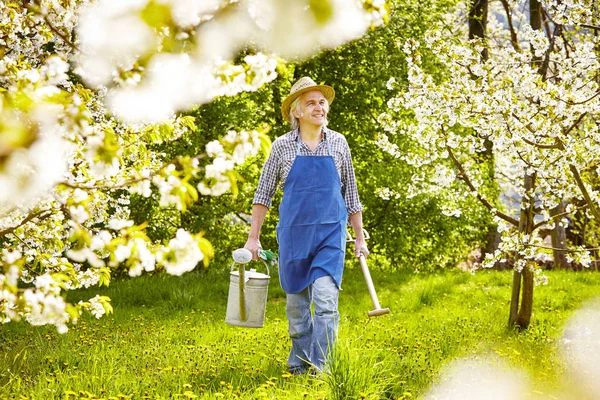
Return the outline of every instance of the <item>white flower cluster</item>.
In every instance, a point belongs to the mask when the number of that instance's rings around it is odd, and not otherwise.
[[[95,251],[88,247],[84,247],[76,250],[72,249],[68,250],[66,254],[68,258],[76,262],[81,263],[88,262],[92,267],[97,268],[101,268],[105,266],[104,261],[97,255]]]
[[[88,288],[94,286],[98,284],[100,280],[100,270],[95,268],[91,269],[88,269],[84,271],[78,271],[75,279],[71,281],[65,282],[65,287],[70,290],[74,289],[83,288]]]
[[[63,40],[57,40],[49,26],[41,15],[33,14],[19,7],[15,7],[16,3],[1,1],[0,6],[0,45],[12,51],[3,56],[3,62],[15,54],[19,54],[21,59],[32,66],[47,57],[48,51],[47,46],[52,45],[53,53],[64,59],[68,56],[71,50],[70,45]],[[77,21],[77,8],[89,0],[68,1],[54,0],[42,0],[41,3],[44,16],[54,27],[60,27],[66,31],[72,31]],[[3,72],[0,66],[0,80]]]
[[[30,120],[25,122],[21,111],[6,107],[2,107],[2,96],[0,96],[0,118],[8,129],[4,134],[12,136],[15,140],[11,144],[7,144],[7,155],[0,163],[0,205],[32,204],[39,197],[45,196],[54,185],[61,180],[67,171],[67,165],[66,160],[73,148],[62,137],[59,119],[61,113],[57,109],[58,107],[41,99],[34,111],[29,113]]]
[[[386,2],[383,0],[362,0],[363,8],[367,11],[369,20],[371,25],[376,27],[384,24],[389,16],[389,13],[386,6]]]
[[[193,270],[199,262],[203,260],[204,256],[199,247],[196,239],[188,232],[180,228],[177,232],[176,237],[170,240],[168,245],[158,251],[156,257],[158,263],[162,265],[169,274],[175,275],[179,276],[186,272]]]
[[[565,358],[567,368],[567,372],[575,378],[579,389],[591,398],[596,398],[600,397],[600,382],[596,377],[600,375],[600,365],[597,361],[600,356],[600,305],[597,299],[587,303],[573,314],[566,323],[561,342],[562,353]]]
[[[230,130],[220,141],[216,140],[208,143],[206,146],[206,151],[209,156],[214,158],[211,164],[205,166],[205,179],[198,184],[198,191],[203,195],[212,195],[217,196],[223,194],[231,188],[231,181],[227,174],[232,171],[235,167],[244,163],[247,158],[256,156],[261,146],[260,135],[258,131],[239,131]]]
[[[586,268],[590,268],[592,261],[590,253],[584,247],[578,247],[574,253],[565,255],[569,263],[573,262],[581,265]]]
[[[384,188],[376,188],[375,192],[377,196],[384,200],[398,199],[401,198],[401,194],[387,187]]]
[[[156,258],[155,256],[148,247],[148,242],[140,238],[137,238],[127,243],[129,244],[119,246],[115,252],[116,259],[118,262],[122,262],[127,259],[127,263],[130,267],[128,273],[131,277],[140,276],[143,271],[150,272],[155,270]]]
[[[169,8],[177,26],[169,29],[180,29],[176,37],[182,41],[182,47],[190,46],[189,53],[179,54],[165,52],[155,53],[170,32],[153,28],[145,18],[148,13],[160,14],[155,4],[145,0],[126,2],[111,0],[101,0],[85,7],[82,11],[77,30],[82,51],[78,59],[78,71],[91,86],[110,85],[119,80],[120,71],[135,71],[124,87],[113,89],[108,97],[109,106],[122,120],[154,122],[166,120],[177,110],[208,102],[218,95],[233,95],[243,91],[252,91],[275,78],[277,61],[260,53],[245,57],[245,66],[232,65],[230,61],[237,50],[250,42],[283,56],[306,56],[322,48],[334,47],[363,34],[370,25],[380,26],[387,17],[386,3],[381,0],[335,0],[330,2],[332,12],[323,16],[319,9],[311,9],[309,0],[291,2],[284,0],[249,0],[237,2],[173,0],[157,2]],[[150,56],[146,66],[137,65],[140,56]],[[217,13],[221,7],[229,7],[228,13]],[[196,42],[188,40],[193,29]]]
[[[155,175],[152,179],[152,183],[158,188],[160,195],[160,207],[174,206],[179,210],[183,210],[183,205],[180,194],[181,190],[186,191],[186,188],[182,186],[182,181],[178,175],[175,165],[170,164],[163,170],[163,174]],[[198,168],[198,161],[194,159],[194,167]]]
[[[106,314],[106,310],[104,304],[102,296],[96,294],[96,296],[88,300],[87,304],[80,302],[84,307],[88,309],[94,317],[98,319],[102,317],[102,316]]]
[[[213,89],[214,96],[233,96],[243,91],[250,92],[255,91],[264,84],[270,82],[275,79],[277,75],[276,71],[277,63],[276,59],[268,57],[260,52],[256,54],[244,57],[245,65],[235,65],[221,60],[217,63],[217,67],[213,73],[218,79],[217,84],[219,85]]]
[[[66,333],[68,330],[67,323],[71,320],[70,316],[66,310],[67,304],[63,298],[59,295],[26,289],[22,297],[26,303],[25,310],[25,317],[28,322],[33,325],[45,325],[50,324],[56,326],[59,333]]]
[[[542,4],[547,7],[552,16],[554,22],[567,25],[577,25],[583,23],[591,24],[594,20],[594,9],[597,9],[597,3],[595,4],[595,0],[589,0],[585,1],[577,0],[541,0]]]

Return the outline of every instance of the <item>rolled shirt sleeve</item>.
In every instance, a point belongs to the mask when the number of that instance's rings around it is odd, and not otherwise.
[[[349,147],[346,141],[344,140],[347,149],[342,166],[341,176],[342,186],[342,193],[347,209],[348,215],[351,215],[363,210],[364,208],[360,202],[358,192],[356,178],[353,166],[351,154]]]
[[[276,152],[277,150],[275,142],[268,158],[263,167],[256,192],[253,200],[253,204],[261,204],[269,208],[271,207],[273,198],[277,189],[277,184],[279,179],[280,165]]]

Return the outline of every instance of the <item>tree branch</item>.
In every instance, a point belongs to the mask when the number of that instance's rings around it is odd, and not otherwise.
[[[550,55],[553,50],[556,39],[556,37],[560,35],[562,31],[562,25],[557,24],[552,35],[549,46],[544,57],[544,61],[538,70],[539,75],[541,76],[543,81],[546,81],[547,77],[546,77],[550,63]]]
[[[513,25],[512,19],[510,13],[510,7],[507,1],[508,0],[501,0],[501,2],[505,10],[511,37],[511,43],[515,51],[519,52],[521,51],[519,45],[516,32]]]
[[[562,149],[562,146],[558,143],[553,144],[551,145],[547,145],[536,143],[525,138],[522,138],[523,141],[528,144],[535,147],[542,149]]]
[[[240,214],[239,212],[235,212],[235,215],[243,221],[244,221],[245,224],[250,225],[250,224],[249,220],[245,218],[241,215]]]
[[[562,212],[564,213],[557,214],[551,217],[551,219],[555,220],[559,220],[558,219],[568,215],[572,213],[570,212]],[[537,229],[547,223],[549,221],[543,221],[534,225],[533,230]],[[578,207],[574,210],[582,210],[588,207],[587,205],[583,205],[585,206]]]
[[[585,251],[595,251],[600,250],[600,248],[588,248],[581,250],[575,249],[561,248],[557,248],[549,246],[545,246],[530,244],[523,244],[524,247],[533,247],[551,250],[557,250],[565,252],[578,253]]]
[[[568,136],[571,131],[580,123],[587,114],[587,112],[583,112],[573,124],[572,126],[571,126],[565,131],[562,133],[566,136]]]
[[[596,207],[583,181],[579,172],[575,166],[571,164],[569,167],[581,192],[585,199],[593,215],[600,221],[600,213]]]
[[[514,226],[518,226],[519,222],[515,219],[497,210],[488,200],[483,197],[475,187],[469,178],[464,168],[458,159],[457,159],[449,146],[445,146],[453,162],[459,171],[462,179],[465,182],[472,192],[474,192],[479,201],[495,215],[508,222],[514,225]]]
[[[560,99],[559,100],[569,105],[579,105],[584,104],[594,99],[600,95],[600,90],[593,95],[589,98],[585,100],[578,102],[567,101]]]
[[[42,210],[35,212],[31,211],[18,225],[0,230],[0,237],[4,236],[12,232],[34,219],[37,218],[40,220],[44,219],[48,217],[52,214],[51,210],[47,209],[48,210]]]
[[[83,185],[73,184],[66,181],[58,182],[56,186],[60,185],[68,187],[72,189],[93,190],[112,190],[121,189],[135,183],[140,182],[146,180],[152,180],[149,176],[148,178],[138,178],[118,184],[112,185],[107,184],[105,185]]]
[[[163,169],[167,168],[169,165],[178,163],[178,159],[174,158],[168,162],[164,162],[162,166],[158,169],[151,175],[147,177],[135,178],[118,184],[84,185],[79,185],[71,183],[66,181],[58,182],[57,185],[62,185],[73,189],[92,190],[112,190],[121,189],[130,185],[147,180],[151,181],[153,177],[160,173]],[[199,160],[204,158],[208,155],[204,153],[191,158]],[[204,167],[198,167],[197,170],[200,171],[204,171]]]
[[[53,32],[74,51],[79,51],[78,47],[62,32],[56,27],[53,24],[50,20],[47,14],[42,12],[38,3],[36,1],[35,6],[29,4],[25,4],[24,7],[33,13],[41,16],[46,24],[50,29]]]
[[[598,26],[587,24],[581,24],[579,25],[585,28],[588,28],[596,31],[600,31],[600,26]]]

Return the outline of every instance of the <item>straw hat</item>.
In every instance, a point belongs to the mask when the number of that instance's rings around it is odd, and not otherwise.
[[[290,112],[290,107],[293,101],[303,94],[310,91],[316,90],[320,91],[330,104],[332,103],[336,93],[332,87],[325,85],[317,85],[310,77],[302,77],[293,85],[288,96],[283,100],[281,108],[282,115],[285,120],[290,121],[289,110]]]

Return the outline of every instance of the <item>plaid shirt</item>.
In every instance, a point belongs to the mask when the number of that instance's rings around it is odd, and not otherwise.
[[[262,204],[270,209],[278,184],[282,190],[297,153],[297,142],[299,138],[299,131],[296,129],[276,139],[272,146],[272,151],[263,167],[257,190],[254,197],[253,204]],[[299,155],[316,156],[328,156],[328,148],[325,139],[329,141],[331,151],[341,182],[341,191],[347,208],[348,216],[360,211],[364,208],[360,203],[350,150],[345,138],[342,134],[323,127],[324,135],[313,153],[306,144],[301,142]]]

